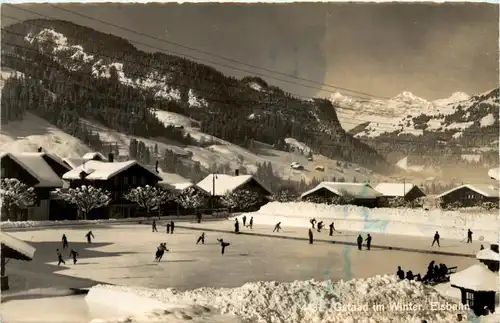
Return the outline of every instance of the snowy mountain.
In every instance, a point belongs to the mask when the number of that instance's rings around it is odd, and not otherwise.
[[[157,118],[153,111],[165,111],[174,112],[187,117],[197,124],[201,132],[249,149],[255,140],[285,151],[289,149],[286,138],[293,138],[309,147],[317,154],[332,158],[365,165],[369,167],[387,170],[388,164],[377,151],[345,131],[341,126],[331,102],[323,99],[301,100],[256,77],[247,77],[240,79],[225,76],[213,68],[187,59],[162,53],[148,53],[138,50],[127,40],[65,21],[37,19],[7,26],[2,31],[2,66],[22,73],[27,77],[11,79],[4,84],[7,96],[2,95],[2,116],[6,116],[3,120],[15,120],[24,114],[15,112],[21,107],[63,128],[71,126],[78,117],[95,120],[115,131],[143,137],[163,137],[185,144],[193,144],[192,138],[179,127],[167,126]],[[46,91],[56,94],[56,99],[46,99]],[[29,96],[19,97],[22,91]],[[13,105],[14,100],[22,103]]]
[[[480,155],[485,153],[489,154],[498,150],[499,104],[499,89],[497,88],[486,92],[470,96],[462,92],[453,93],[450,97],[433,101],[428,101],[409,92],[404,92],[388,100],[375,99],[371,100],[359,99],[346,96],[339,93],[333,94],[330,100],[336,105],[341,125],[353,135],[377,148],[379,152],[383,153],[384,148],[389,145],[408,149],[416,154],[442,151],[441,158],[463,154],[462,159],[466,159],[465,155],[479,154],[477,158],[483,160]]]

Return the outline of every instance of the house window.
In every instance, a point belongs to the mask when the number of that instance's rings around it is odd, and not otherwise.
[[[146,185],[146,178],[143,176],[141,176],[141,185],[144,185],[142,186]]]
[[[474,294],[471,292],[466,292],[466,303],[470,306],[468,307],[473,308],[474,304]]]
[[[5,178],[6,176],[6,169],[5,167],[1,167],[1,178]]]
[[[125,176],[123,178],[123,185],[126,186],[128,185],[128,178],[129,177]]]
[[[117,187],[120,185],[119,180],[118,176],[117,178],[116,176],[114,179],[114,186]]]

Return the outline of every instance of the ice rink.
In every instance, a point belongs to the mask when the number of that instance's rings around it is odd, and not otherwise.
[[[158,223],[158,232],[151,232],[151,225],[123,225],[68,228],[52,228],[13,232],[8,233],[33,244],[37,249],[34,260],[30,262],[10,261],[7,267],[7,273],[11,278],[11,292],[36,288],[79,288],[90,287],[97,282],[122,285],[161,288],[171,287],[183,290],[208,286],[215,287],[238,287],[249,281],[274,280],[284,281],[305,280],[313,278],[320,280],[330,279],[335,280],[368,277],[381,274],[395,273],[398,265],[406,270],[424,274],[428,264],[432,260],[462,269],[476,263],[476,259],[470,257],[438,255],[425,253],[375,249],[358,251],[356,247],[322,242],[309,245],[307,241],[286,239],[279,236],[305,237],[308,231],[301,228],[292,228],[279,233],[274,237],[267,237],[206,231],[205,245],[195,245],[201,231],[177,227],[174,234],[166,234],[162,223]],[[429,239],[373,234],[373,245],[379,243],[411,246],[431,250]],[[467,244],[453,240],[443,240],[440,247],[434,250],[460,252],[471,255],[480,248],[478,244]],[[66,260],[66,265],[57,266],[56,248],[61,248],[61,237],[64,232],[68,236],[69,248],[73,248],[81,255],[76,266],[70,261],[68,248],[62,252]],[[232,221],[196,224],[178,223],[179,226],[188,225],[202,229],[232,229]],[[152,261],[159,242],[166,242],[169,249],[160,263]],[[343,232],[335,235],[334,239],[355,241],[357,232]],[[222,238],[231,244],[222,257],[216,238]],[[255,226],[253,232],[272,233],[272,228],[265,226]],[[91,244],[87,244],[84,235],[91,229],[96,237]],[[315,234],[316,238],[329,239],[327,231]]]

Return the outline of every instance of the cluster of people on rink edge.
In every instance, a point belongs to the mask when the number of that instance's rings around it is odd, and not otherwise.
[[[411,270],[410,270],[405,274],[404,270],[399,265],[397,270],[396,275],[399,279],[404,280],[404,279],[411,280],[420,281],[425,284],[435,284],[448,281],[448,277],[449,273],[448,274],[449,269],[446,265],[442,263],[437,265],[434,260],[429,263],[426,274],[422,278],[419,272],[415,276]]]

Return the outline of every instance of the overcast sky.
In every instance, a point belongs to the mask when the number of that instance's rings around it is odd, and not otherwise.
[[[299,4],[166,4],[68,4],[65,8],[156,37],[257,66],[321,83],[369,93],[379,96],[392,97],[405,90],[428,99],[447,97],[458,90],[471,94],[485,91],[498,86],[498,4],[463,4],[396,4],[303,3]],[[129,39],[149,44],[167,51],[173,51],[287,80],[293,83],[306,83],[299,80],[226,61],[184,49],[65,12],[44,4],[33,4],[20,7],[53,18],[68,20]],[[295,94],[310,96],[326,96],[331,93],[267,78],[267,81]],[[24,19],[42,17],[2,4],[2,25],[14,23],[6,15]],[[215,65],[219,70],[239,77],[248,74]],[[153,49],[137,45],[140,49],[149,50]],[[309,84],[313,87],[322,87],[316,84]]]

